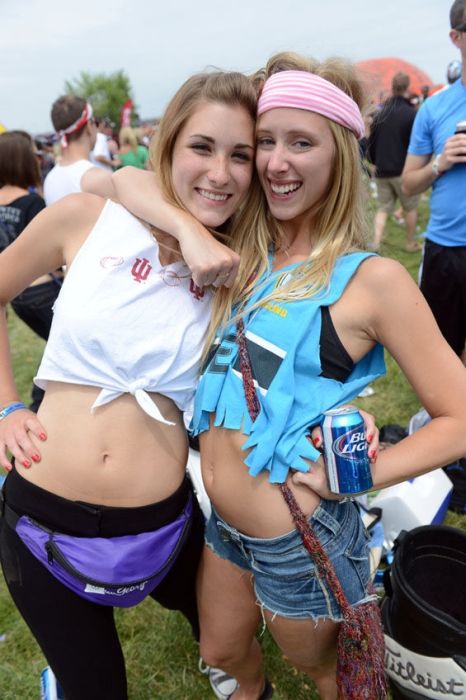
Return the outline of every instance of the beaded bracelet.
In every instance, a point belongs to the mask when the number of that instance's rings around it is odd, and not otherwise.
[[[17,410],[23,409],[27,409],[24,403],[20,402],[15,402],[11,404],[10,404],[3,408],[0,412],[0,421],[4,419],[6,417],[11,413]]]

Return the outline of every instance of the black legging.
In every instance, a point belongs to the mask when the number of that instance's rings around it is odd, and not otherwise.
[[[16,606],[33,633],[62,687],[67,700],[127,700],[127,685],[124,659],[114,620],[113,608],[92,603],[83,599],[56,580],[30,552],[17,535],[3,520],[0,529],[0,556],[5,579]],[[169,498],[157,504],[138,508],[109,508],[68,501],[32,485],[12,470],[5,483],[5,499],[19,515],[27,513],[40,522],[59,531],[81,536],[118,536],[156,529],[177,516],[186,504],[187,496],[191,489],[188,480]],[[204,519],[194,496],[193,501],[194,509],[192,526],[187,540],[171,570],[150,596],[166,608],[180,610],[190,622],[196,640],[199,634],[195,589],[196,572],[203,545]]]

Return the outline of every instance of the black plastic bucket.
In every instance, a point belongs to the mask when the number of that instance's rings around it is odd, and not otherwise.
[[[401,533],[396,542],[394,559],[389,575],[385,577],[386,596],[382,604],[382,617],[386,639],[386,668],[394,699],[418,700],[428,698],[432,700],[466,700],[466,532],[452,527],[428,525]]]

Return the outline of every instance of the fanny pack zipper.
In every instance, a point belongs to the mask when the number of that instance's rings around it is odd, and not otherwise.
[[[185,523],[176,545],[169,557],[160,569],[145,578],[134,581],[118,583],[106,583],[92,579],[79,572],[66,558],[53,540],[53,533],[50,533],[49,539],[45,544],[45,548],[49,565],[53,567],[54,561],[58,562],[66,571],[82,582],[98,587],[112,588],[116,589],[125,586],[136,586],[150,580],[163,571],[172,561],[177,555],[184,541],[187,529],[190,527],[191,521],[189,517]]]

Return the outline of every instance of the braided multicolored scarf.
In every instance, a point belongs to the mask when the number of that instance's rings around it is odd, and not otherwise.
[[[352,607],[348,602],[330,559],[325,551],[290,489],[284,482],[279,487],[303,542],[304,546],[311,556],[316,567],[319,577],[329,585],[342,612],[343,621],[340,625],[337,643],[337,676],[338,700],[384,700],[387,696],[386,678],[384,670],[384,641],[379,608],[375,600]],[[239,350],[239,359],[248,411],[251,419],[255,420],[260,411],[260,404],[254,384],[251,364],[246,344],[244,324],[241,318],[237,323],[237,332],[236,337]]]

